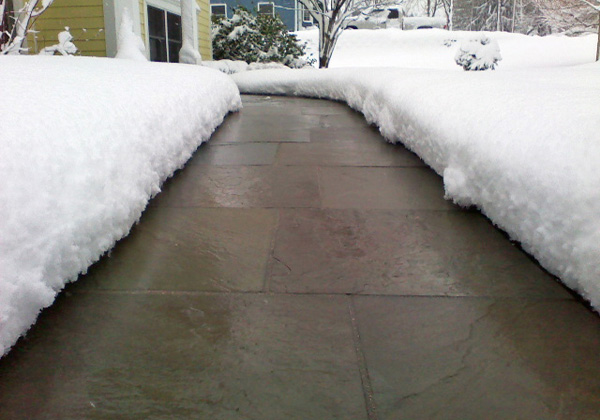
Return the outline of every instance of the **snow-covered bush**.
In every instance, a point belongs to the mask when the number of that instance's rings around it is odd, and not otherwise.
[[[502,60],[498,43],[485,35],[480,35],[482,36],[462,43],[455,56],[455,60],[458,65],[462,66],[465,71],[475,71],[480,70],[495,69],[498,61]]]
[[[70,32],[70,28],[65,26],[65,31],[60,32],[58,35],[58,44],[43,48],[39,53],[39,55],[53,55],[58,53],[64,56],[69,55],[74,55],[78,50],[78,49],[73,42],[73,37]]]
[[[297,67],[297,59],[304,54],[304,46],[298,43],[295,35],[290,34],[281,20],[278,16],[263,15],[255,16],[243,7],[238,7],[231,18],[224,19],[213,16],[213,26],[212,30],[213,44],[213,56],[215,60],[225,59],[232,60],[241,60],[248,63],[257,62],[276,62],[286,64],[293,64]]]

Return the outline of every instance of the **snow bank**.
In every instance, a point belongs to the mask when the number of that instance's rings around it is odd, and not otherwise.
[[[320,70],[270,70],[240,73],[233,76],[242,92],[251,93],[298,95],[344,101],[364,114],[367,120],[379,126],[383,135],[392,142],[400,141],[420,156],[444,178],[447,197],[464,206],[476,205],[495,223],[517,240],[551,272],[592,302],[596,309],[600,310],[600,160],[600,68],[598,63],[584,66],[522,71],[465,72],[455,65],[457,71],[435,70],[356,68]]]
[[[4,104],[0,134],[0,262],[0,355],[4,354],[33,323],[41,309],[50,305],[66,282],[73,280],[125,235],[139,218],[149,199],[159,191],[162,182],[185,163],[199,144],[208,139],[227,113],[240,107],[239,92],[230,78],[217,71],[197,66],[151,63],[96,58],[3,56],[0,60],[0,90]]]
[[[270,69],[288,69],[292,68],[281,63],[275,62],[260,63],[256,62],[248,64],[244,61],[223,59],[224,60],[206,61],[202,61],[201,65],[215,69],[227,74],[234,74],[239,72],[248,71]],[[296,60],[303,61],[298,59]]]
[[[215,69],[220,71],[226,74],[232,74],[243,71],[247,71],[248,65],[245,61],[237,60],[233,60],[223,59],[225,60],[207,61],[202,61],[201,65],[207,67]]]
[[[392,67],[446,69],[456,71],[463,71],[455,63],[454,58],[459,45],[468,40],[479,37],[483,34],[498,42],[503,59],[498,67],[498,71],[522,68],[575,65],[589,63],[595,59],[597,35],[577,37],[555,36],[540,37],[502,32],[483,32],[449,31],[438,29],[404,31],[394,28],[377,30],[347,30],[343,32],[334,51],[330,67]],[[318,57],[318,31],[314,29],[296,32],[299,42],[307,42],[307,56]]]

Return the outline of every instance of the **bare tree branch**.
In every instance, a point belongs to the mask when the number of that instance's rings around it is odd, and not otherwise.
[[[319,67],[328,67],[332,54],[345,23],[349,17],[375,5],[375,0],[298,0],[299,3],[307,9],[310,15],[315,21],[319,30]],[[384,2],[378,2],[377,6],[383,7],[387,5],[395,4],[394,0],[384,0]]]

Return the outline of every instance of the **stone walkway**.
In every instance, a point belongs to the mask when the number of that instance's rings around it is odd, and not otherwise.
[[[247,96],[242,112],[229,116],[208,145],[203,145],[185,168],[169,181],[130,235],[76,283],[68,287],[28,334],[0,363],[0,419],[433,419],[600,419],[600,320],[475,211],[465,211],[443,200],[442,180],[404,147],[389,145],[357,114],[340,104],[317,100]]]

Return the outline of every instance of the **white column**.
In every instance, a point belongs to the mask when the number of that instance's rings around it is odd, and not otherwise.
[[[195,0],[181,0],[181,10],[182,32],[183,43],[179,55],[179,59],[180,63],[193,64],[199,64],[201,61],[201,55],[195,47],[195,41],[198,35],[195,29],[195,22],[197,18],[197,5]]]

